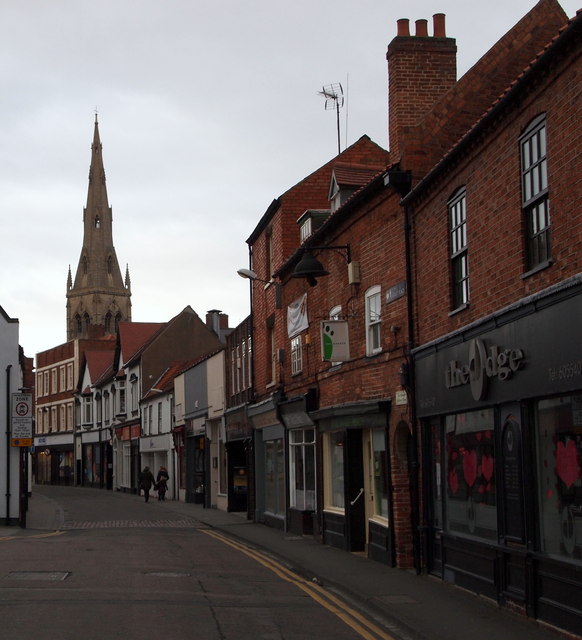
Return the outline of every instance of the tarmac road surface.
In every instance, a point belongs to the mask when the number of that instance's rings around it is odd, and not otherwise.
[[[557,640],[564,637],[556,630],[499,607],[495,603],[432,578],[388,567],[378,562],[324,545],[310,538],[297,536],[246,520],[245,516],[174,501],[144,503],[143,498],[130,494],[78,487],[34,486],[25,528],[0,526],[0,639],[48,640],[137,639],[143,640],[222,639],[280,639],[457,640]]]

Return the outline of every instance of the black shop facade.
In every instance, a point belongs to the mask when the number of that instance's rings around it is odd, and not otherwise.
[[[523,610],[526,614],[575,632],[582,626],[582,373],[582,278],[576,277],[515,304],[461,330],[417,349],[413,352],[416,382],[416,409],[422,432],[424,493],[424,561],[427,571],[447,581],[497,600],[500,604]]]

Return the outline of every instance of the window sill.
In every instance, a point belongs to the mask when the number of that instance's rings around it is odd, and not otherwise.
[[[548,268],[553,265],[553,260],[549,259],[539,264],[533,268],[521,275],[522,280],[526,279]]]
[[[368,359],[372,359],[375,358],[379,356],[383,353],[383,349],[381,349],[370,353],[366,353],[366,356],[364,356]]]
[[[302,370],[295,372],[291,374],[292,379],[293,377],[297,377],[301,375],[302,374]]]
[[[265,389],[269,389],[274,387],[276,383],[273,381],[265,385]]]
[[[451,317],[469,308],[469,303],[464,303],[466,304],[461,305],[455,309],[448,313],[448,317]]]

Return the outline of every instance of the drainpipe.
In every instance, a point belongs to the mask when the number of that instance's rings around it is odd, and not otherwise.
[[[6,526],[10,526],[10,499],[11,495],[10,490],[10,441],[11,431],[10,427],[11,421],[11,395],[10,374],[12,366],[10,363],[6,368],[6,523],[5,521]]]
[[[417,420],[415,406],[415,383],[414,368],[411,355],[415,342],[415,334],[413,304],[411,233],[410,219],[408,206],[404,203],[404,230],[406,265],[408,340],[408,355],[409,361],[406,374],[408,388],[411,426],[411,434],[410,451],[408,457],[410,480],[411,522],[413,545],[413,560],[416,573],[420,574],[422,570],[420,507],[420,493],[419,488],[420,466],[418,458],[418,448],[419,444]]]

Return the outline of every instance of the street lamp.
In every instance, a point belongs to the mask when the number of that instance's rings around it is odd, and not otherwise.
[[[344,258],[349,267],[351,263],[350,245],[341,245],[339,246],[317,246],[309,247],[304,249],[301,258],[290,276],[296,278],[305,278],[310,286],[316,286],[317,282],[317,278],[329,275],[329,273],[317,259],[313,255],[312,251],[334,250],[338,252],[346,252],[341,254]]]
[[[241,268],[237,270],[237,274],[242,278],[264,283],[266,285],[274,285],[275,289],[275,308],[280,310],[281,306],[281,285],[273,280],[266,280],[259,278],[257,274],[253,270],[246,268]],[[267,287],[265,285],[265,290]]]

